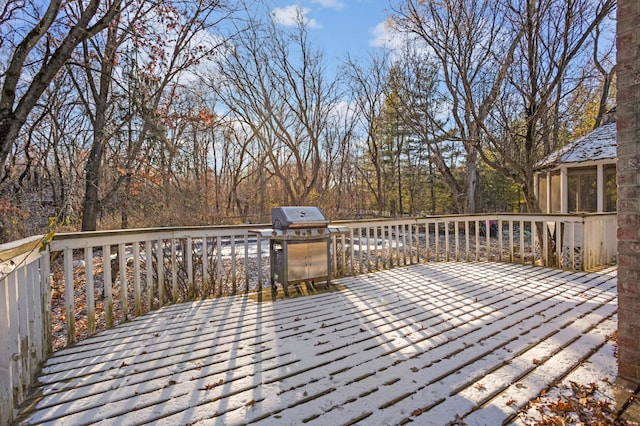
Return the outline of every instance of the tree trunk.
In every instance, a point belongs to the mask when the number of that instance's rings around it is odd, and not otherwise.
[[[93,122],[93,143],[86,166],[85,196],[83,206],[82,231],[93,231],[97,229],[97,220],[100,212],[101,204],[99,200],[100,177],[104,149],[108,141],[108,137],[105,133],[105,129],[107,120],[108,102],[111,90],[111,82],[115,59],[119,17],[119,13],[109,27],[100,70],[99,87],[95,87],[93,83],[93,72],[90,68],[90,60],[88,56],[88,51],[85,44],[85,60],[86,72],[95,105],[95,110]],[[86,105],[87,110],[90,111],[90,106]]]
[[[467,149],[467,157],[466,166],[467,170],[466,183],[466,205],[464,206],[465,210],[462,212],[471,214],[476,213],[478,208],[477,204],[479,193],[478,158],[478,152],[476,146],[469,146]]]

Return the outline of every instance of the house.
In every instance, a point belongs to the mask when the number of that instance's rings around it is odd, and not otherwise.
[[[615,108],[609,112],[604,124],[582,137],[551,154],[538,164],[538,169],[535,180],[536,186],[536,192],[541,211],[545,213],[616,212],[617,191],[616,182],[616,165],[617,157]]]

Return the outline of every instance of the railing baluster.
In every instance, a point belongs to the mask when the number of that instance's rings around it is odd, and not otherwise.
[[[408,231],[409,251],[409,264],[413,264],[414,243],[413,236],[414,235],[413,228],[413,224],[410,223],[406,226],[408,226]]]
[[[470,231],[469,220],[465,220],[465,259],[467,262],[470,261],[470,234],[469,236]]]
[[[491,234],[491,222],[488,218],[485,221],[485,229],[486,251],[486,260],[489,261],[491,260],[491,240],[490,242]]]
[[[459,261],[459,221],[456,220],[452,223],[454,223],[454,236],[455,240],[454,243],[455,251],[455,255],[454,257],[456,262]]]
[[[401,262],[400,249],[400,225],[396,223],[394,226],[395,231],[394,235],[395,245],[395,251],[394,249],[396,260],[396,266],[400,266]]]
[[[178,301],[178,288],[177,269],[178,271],[177,265],[176,238],[170,239],[171,247],[171,262],[172,284],[172,302],[175,303]]]
[[[188,290],[188,299],[194,298],[197,294],[193,277],[193,240],[191,236],[186,236],[186,248],[183,249],[183,266],[186,259],[187,286]]]
[[[232,287],[231,294],[236,294],[237,290],[236,269],[236,241],[234,236],[230,236],[231,254],[231,275]]]
[[[342,276],[348,275],[347,274],[347,249],[346,251],[347,243],[347,238],[344,234],[340,234],[340,242],[342,249],[340,250],[342,255]]]
[[[371,272],[371,258],[370,237],[370,228],[371,227],[367,226],[365,231],[366,241],[366,260],[367,258],[366,264],[366,268],[367,272]]]
[[[24,345],[24,343],[30,341],[31,329],[29,325],[31,319],[28,300],[29,296],[29,288],[26,282],[27,273],[26,272],[26,265],[21,265],[15,270],[14,277],[17,288],[18,327],[18,331],[20,346],[18,352],[18,360],[22,389],[27,389],[30,381],[30,374],[29,347]]]
[[[525,238],[524,221],[520,219],[519,224],[519,235],[520,233],[519,240],[519,247],[520,259],[520,263],[524,264],[525,262],[524,250],[525,242]]]
[[[386,225],[381,225],[381,237],[380,235],[381,242],[380,248],[381,256],[380,254],[382,264],[380,269],[387,269],[387,259],[389,250],[387,248],[387,239],[389,234],[387,229],[388,229]]]
[[[498,219],[497,222],[498,226],[497,233],[498,240],[499,258],[498,256],[499,261],[503,261],[503,223],[502,219]]]
[[[156,260],[158,280],[157,284],[158,286],[158,292],[159,306],[163,306],[166,302],[165,291],[165,280],[164,263],[165,239],[158,239],[156,242]]]
[[[132,245],[133,259],[132,258],[133,266],[134,300],[135,312],[136,316],[142,315],[143,311],[142,305],[141,290],[140,267],[140,251],[138,242],[134,242]]]
[[[425,231],[426,251],[426,255],[427,261],[431,261],[431,245],[430,241],[431,237],[431,232],[430,230],[431,226],[430,222],[427,221],[425,224]],[[435,239],[434,242],[435,244]]]
[[[556,267],[562,268],[562,257],[564,233],[564,224],[556,220],[555,225],[556,233],[555,231],[556,245]]]
[[[127,265],[125,249],[125,244],[121,242],[118,246],[119,278],[120,276],[120,294],[122,310],[122,321],[128,321],[129,316],[128,311],[128,284],[127,271],[126,269]]]
[[[20,285],[18,278],[17,270],[14,269],[8,276],[4,278],[4,286],[6,286],[6,307],[7,313],[1,324],[6,324],[7,329],[8,341],[6,345],[1,349],[7,351],[8,355],[8,368],[2,372],[9,375],[9,381],[11,388],[5,391],[12,395],[11,399],[19,404],[23,402],[23,398],[25,391],[23,384],[24,371],[22,371],[21,352],[21,347],[20,343],[23,337],[20,333],[20,317],[19,313]],[[74,330],[74,340],[75,338],[75,328],[67,326],[67,329]],[[71,344],[68,340],[66,344]],[[69,317],[67,314],[67,322]],[[11,409],[15,408],[12,405]]]
[[[41,289],[40,274],[41,262],[36,261],[25,264],[25,278],[28,289],[29,317],[29,369],[30,371],[29,378],[26,384],[28,389],[31,382],[31,377],[38,371],[41,358],[42,348],[42,336],[44,336],[43,323],[43,302],[41,299]]]
[[[570,224],[569,247],[569,265],[572,270],[576,270],[576,266],[575,251],[576,247],[575,242],[575,222],[571,222]]]
[[[145,240],[145,254],[144,258],[145,262],[145,279],[146,277],[145,285],[147,293],[148,311],[154,310],[154,282],[153,278],[152,255],[152,244],[151,240]]]
[[[378,243],[379,239],[378,229],[379,231],[378,225],[374,225],[373,230],[374,245],[375,247],[374,251],[375,261],[375,270],[380,270],[380,255]]]
[[[202,298],[207,298],[210,294],[210,280],[208,276],[208,261],[209,263],[208,254],[208,239],[206,236],[201,238],[201,250],[200,254],[201,264],[201,274],[202,272],[201,286]]]
[[[445,233],[445,261],[450,261],[450,245],[449,226],[450,222],[447,220],[444,221]]]
[[[246,294],[249,290],[250,285],[249,262],[249,248],[248,233],[243,234],[244,242],[244,248],[245,252],[244,261],[245,283],[245,292]]]
[[[407,257],[408,244],[407,241],[408,232],[406,223],[402,223],[401,225],[402,229],[402,246],[403,262],[404,267],[408,264]]]
[[[509,233],[509,261],[512,262],[514,261],[514,240],[513,235],[514,229],[513,224],[513,220],[509,219],[508,225]]]
[[[549,233],[548,222],[544,221],[546,222],[543,222],[543,265],[545,266],[549,266]]]
[[[111,245],[103,245],[102,248],[103,274],[103,292],[104,304],[106,327],[110,328],[114,326],[114,319],[112,289],[112,275],[111,252]]]
[[[73,260],[73,250],[68,248],[64,250],[64,275],[66,320],[67,332],[67,345],[74,344],[76,340],[75,319],[75,302],[74,285]]]
[[[258,234],[257,237],[257,263],[258,275],[257,290],[261,292],[263,285],[262,275],[263,276],[262,254],[261,243],[261,238]]]
[[[39,358],[40,360],[44,360],[52,348],[52,337],[51,333],[52,327],[52,294],[51,271],[51,266],[50,262],[51,258],[49,247],[48,247],[41,253],[41,257],[40,261],[42,266],[41,275],[41,301],[43,308],[43,336],[41,336],[42,343],[42,352]],[[1,345],[0,347],[7,347]]]
[[[532,261],[532,265],[535,265],[537,262],[538,238],[537,223],[534,219],[531,222],[531,239]],[[541,254],[542,248],[541,246],[539,249]]]
[[[435,234],[434,232],[435,238],[435,249],[436,251],[435,256],[435,260],[436,262],[440,260],[440,254],[439,250],[440,242],[439,233],[440,223],[437,219],[434,224],[435,228]]]
[[[93,335],[96,331],[95,302],[93,267],[93,247],[85,247],[84,251],[85,271],[85,283],[86,287],[85,291],[86,295],[87,323],[87,329],[88,335]]]
[[[476,219],[475,224],[475,261],[479,261],[480,259],[480,221]]]
[[[222,296],[224,292],[223,289],[224,280],[223,275],[222,254],[221,241],[222,237],[218,236],[216,239],[216,278],[219,282],[219,287],[218,296]]]

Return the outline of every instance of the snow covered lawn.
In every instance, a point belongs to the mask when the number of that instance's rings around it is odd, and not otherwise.
[[[615,267],[598,273],[577,273],[522,265],[495,263],[429,263],[338,280],[343,290],[309,296],[261,303],[242,296],[168,306],[55,353],[43,367],[40,386],[21,419],[22,424],[97,424],[132,425],[147,423],[174,425],[198,424],[331,425],[353,424],[376,425],[404,423],[490,425],[512,422],[531,425],[542,413],[527,404],[576,384],[603,403],[614,405],[611,387],[616,375],[615,345],[610,339],[616,330],[616,280]]]

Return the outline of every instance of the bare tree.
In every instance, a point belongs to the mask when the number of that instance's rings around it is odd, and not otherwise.
[[[44,11],[38,10],[38,3],[30,3],[19,9],[12,1],[1,11],[0,24],[2,25],[0,39],[4,39],[3,44],[8,44],[11,39],[9,64],[2,71],[2,86],[0,94],[0,166],[4,166],[19,133],[41,96],[60,70],[69,59],[77,45],[90,38],[108,27],[121,8],[122,0],[75,0],[68,2],[52,0]],[[26,23],[23,28],[10,25],[11,19],[19,16]],[[33,5],[37,10],[26,10]]]
[[[127,195],[135,171],[141,167],[140,155],[148,138],[163,138],[163,120],[170,118],[170,106],[178,92],[179,85],[178,78],[202,61],[213,56],[224,41],[211,37],[207,31],[229,16],[230,12],[223,1],[196,1],[186,4],[165,2],[150,9],[143,4],[140,8],[129,10],[127,22],[121,29],[116,21],[110,28],[103,43],[83,44],[85,80],[89,89],[84,101],[87,112],[92,118],[94,138],[86,168],[86,182],[82,226],[82,230],[95,230],[102,206],[120,192],[120,188],[124,187],[125,194],[120,198],[120,209],[123,213],[122,227],[127,227],[126,215],[128,210]],[[119,92],[128,98],[129,105],[133,106],[124,116],[125,131],[115,126],[123,140],[115,141],[115,131],[109,133],[105,132],[109,110],[115,106],[110,100],[113,96],[112,83],[118,53],[127,60],[120,72],[123,81],[119,81]],[[117,143],[125,149],[116,160],[122,173],[105,189],[101,183],[102,169],[105,149],[109,143]],[[98,58],[98,64],[94,66],[92,58]],[[117,50],[128,49],[127,53]],[[166,43],[169,36],[172,43]],[[83,85],[77,85],[80,92]]]
[[[424,41],[439,64],[441,77],[451,106],[451,115],[455,123],[456,137],[461,143],[465,151],[465,172],[462,182],[456,186],[461,189],[453,194],[459,212],[475,212],[478,205],[479,190],[478,167],[480,158],[479,153],[483,125],[500,94],[502,87],[514,58],[514,53],[522,36],[522,30],[513,27],[508,19],[509,6],[502,0],[453,0],[431,1],[405,0],[398,4],[394,12],[393,21],[399,29],[415,34]]]
[[[452,194],[459,194],[463,192],[458,176],[459,165],[450,159],[456,149],[455,132],[445,130],[446,122],[441,113],[446,105],[439,91],[438,64],[433,62],[418,42],[411,46],[405,46],[393,67],[398,70],[395,74],[399,93],[398,100],[401,104],[398,108],[401,112],[404,130],[408,137],[405,150],[405,159],[402,168],[407,181],[407,192],[410,202],[410,213],[424,210],[428,198],[430,202],[430,210],[433,214],[436,210],[436,170]],[[440,211],[447,206],[440,202]]]
[[[375,199],[375,204],[378,214],[382,215],[386,207],[386,194],[384,188],[384,164],[382,140],[379,128],[380,118],[385,106],[389,68],[389,58],[385,55],[378,56],[370,55],[366,64],[352,58],[348,58],[343,69],[350,91],[357,125],[364,133],[365,147],[364,157],[359,162],[358,169],[360,177]]]
[[[272,22],[266,23],[251,22],[246,31],[241,32],[234,41],[234,45],[216,71],[216,81],[212,83],[231,112],[230,116],[252,131],[250,138],[258,141],[264,158],[265,172],[269,179],[275,179],[284,193],[284,202],[291,204],[306,203],[313,191],[319,190],[322,161],[322,152],[327,142],[326,124],[332,120],[338,99],[336,82],[326,81],[321,55],[310,46],[305,26],[300,16],[299,24],[294,32],[288,33],[277,27]]]
[[[594,67],[600,75],[602,82],[600,96],[598,104],[598,109],[594,123],[594,128],[598,127],[602,124],[606,112],[609,107],[610,94],[616,73],[616,67],[614,55],[614,42],[611,42],[608,49],[604,49],[604,53],[600,56],[601,36],[601,26],[597,25],[594,30],[593,61]]]
[[[581,61],[588,61],[594,46],[589,46],[590,37],[615,6],[615,0],[578,0],[568,2],[523,0],[513,2],[511,19],[523,35],[515,53],[516,60],[511,68],[508,81],[498,106],[492,111],[491,120],[482,121],[485,138],[485,143],[482,147],[483,158],[491,167],[516,181],[521,187],[529,211],[539,211],[533,184],[535,166],[543,158],[566,142],[563,134],[572,105],[566,100],[584,81]]]

